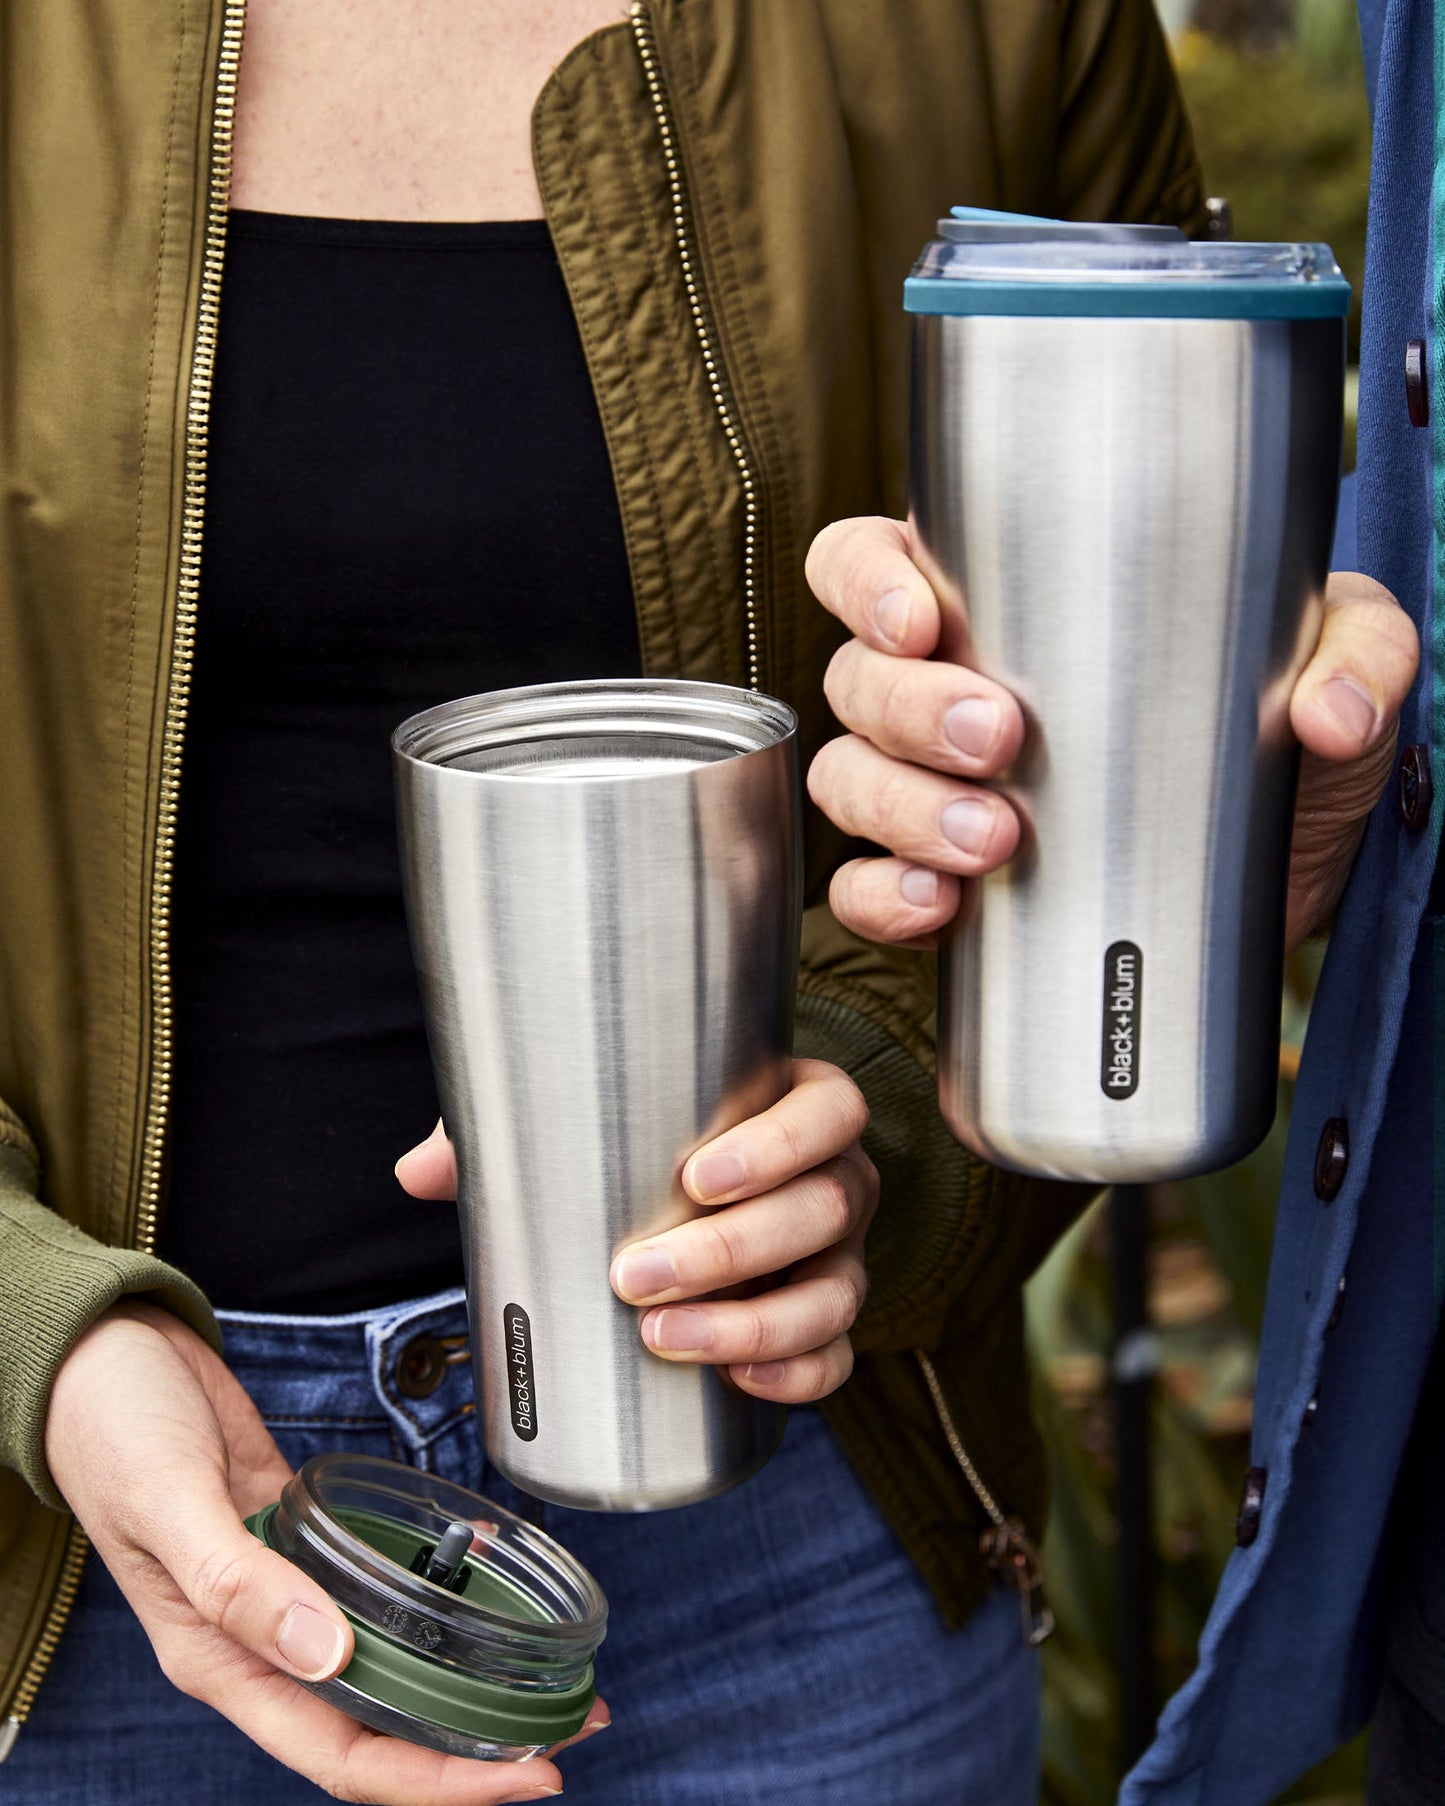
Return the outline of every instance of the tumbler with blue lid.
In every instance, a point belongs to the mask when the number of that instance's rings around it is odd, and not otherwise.
[[[942,953],[939,1038],[940,1106],[956,1135],[989,1161],[1030,1173],[1103,1182],[1146,1182],[1220,1168],[1243,1155],[1267,1133],[1276,1099],[1287,863],[1298,754],[1288,720],[1289,695],[1317,637],[1339,484],[1348,285],[1325,245],[1192,243],[1173,228],[1075,224],[955,208],[904,285],[913,334],[910,514],[916,555],[939,593],[945,623],[938,655],[978,668],[1018,696],[1027,722],[1024,750],[1000,782],[1025,824],[1019,856],[974,887]]]

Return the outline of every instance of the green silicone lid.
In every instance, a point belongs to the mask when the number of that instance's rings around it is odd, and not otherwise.
[[[307,1572],[334,1598],[354,1630],[355,1652],[344,1670],[330,1681],[302,1684],[363,1722],[434,1748],[481,1757],[517,1757],[544,1750],[581,1730],[595,1697],[592,1656],[605,1631],[606,1602],[590,1575],[542,1531],[495,1504],[431,1476],[395,1463],[332,1454],[307,1463],[283,1491],[281,1500],[246,1520],[252,1533]],[[422,1571],[438,1555],[443,1535],[459,1553],[436,1581]]]

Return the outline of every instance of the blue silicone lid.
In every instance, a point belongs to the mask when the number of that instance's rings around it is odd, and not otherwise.
[[[1192,242],[1174,227],[1068,222],[968,208],[955,208],[922,254],[904,285],[904,309],[915,314],[939,314],[1266,319],[1344,318],[1352,292],[1327,245],[1298,243]]]

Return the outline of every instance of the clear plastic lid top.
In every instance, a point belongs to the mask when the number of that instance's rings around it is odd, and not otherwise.
[[[1342,318],[1348,310],[1350,290],[1328,245],[1304,243],[1192,242],[1173,227],[1075,223],[956,208],[924,250],[905,286],[905,308],[917,314],[1080,314],[1254,318]]]
[[[517,1687],[559,1688],[578,1683],[605,1634],[608,1603],[594,1578],[545,1533],[508,1511],[437,1476],[380,1459],[336,1453],[311,1458],[288,1484],[267,1526],[266,1541],[313,1577],[355,1620],[442,1663]]]

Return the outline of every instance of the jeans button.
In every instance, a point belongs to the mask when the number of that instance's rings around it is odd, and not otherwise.
[[[429,1335],[419,1335],[405,1344],[399,1352],[395,1365],[395,1379],[398,1390],[409,1399],[420,1399],[430,1396],[442,1382],[448,1367],[447,1351],[441,1340]]]

